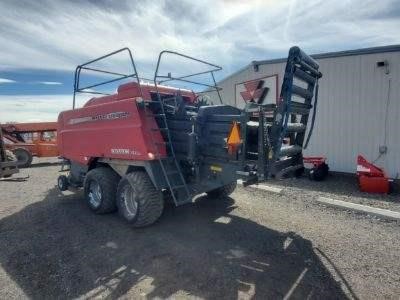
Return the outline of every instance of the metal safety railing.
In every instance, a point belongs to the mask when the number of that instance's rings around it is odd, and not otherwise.
[[[75,109],[76,103],[76,93],[96,94],[105,95],[110,95],[110,94],[98,91],[91,89],[101,86],[120,81],[126,79],[131,78],[135,79],[138,83],[140,91],[140,96],[142,93],[140,86],[140,80],[133,57],[131,50],[129,48],[125,47],[102,56],[85,63],[77,66],[75,70],[74,81],[73,105],[73,109]],[[128,60],[132,67],[134,73],[129,73],[125,74],[123,73],[106,70],[99,69],[91,66],[95,63],[106,59],[121,53],[126,52],[128,55]],[[96,73],[105,74],[118,77],[81,87],[80,85],[82,70],[88,71]]]
[[[214,73],[222,70],[222,67],[219,66],[200,59],[176,52],[167,50],[163,50],[165,51],[160,52],[157,62],[154,78],[154,82],[157,93],[158,91],[157,85],[162,83],[175,81],[188,83],[207,88],[207,91],[201,92],[197,92],[197,94],[216,91],[221,104],[223,103],[222,98],[220,92],[222,90],[217,84]],[[190,61],[198,62],[199,63],[211,67],[208,70],[200,72],[193,73],[181,76],[174,77],[170,71],[166,74],[162,75],[159,74],[162,57],[168,54],[178,56],[186,59]],[[213,84],[210,84],[202,82],[191,80],[194,76],[209,74],[211,78]]]

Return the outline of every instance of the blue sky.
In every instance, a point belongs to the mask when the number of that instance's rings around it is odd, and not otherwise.
[[[400,44],[400,1],[390,0],[373,1],[369,0],[361,1],[346,0],[340,1],[319,0],[299,1],[271,1],[207,0],[203,1],[175,0],[153,1],[113,1],[103,0],[25,1],[1,0],[0,5],[1,16],[0,23],[0,121],[39,121],[56,120],[59,111],[70,107],[74,68],[78,64],[125,46],[132,48],[140,76],[152,78],[157,54],[164,49],[174,50],[204,59],[225,67],[219,78],[226,76],[254,60],[284,57],[291,46],[298,45],[310,53],[317,53],[394,44]],[[117,59],[114,64],[119,68],[127,67],[122,59]],[[86,101],[83,96],[79,102]]]

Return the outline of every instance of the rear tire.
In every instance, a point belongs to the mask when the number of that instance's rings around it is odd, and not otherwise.
[[[69,182],[67,176],[63,175],[62,175],[60,176],[59,176],[57,181],[57,185],[60,191],[64,191],[68,190],[69,184]]]
[[[118,184],[117,193],[117,204],[120,215],[129,223],[134,227],[142,227],[150,225],[157,221],[163,212],[164,204],[162,192],[156,189],[146,172],[140,171],[134,171],[124,176]]]
[[[22,148],[18,148],[13,151],[18,161],[18,167],[25,168],[29,167],[31,164],[33,159],[32,154],[27,150]]]
[[[119,179],[119,175],[111,169],[104,167],[98,167],[88,172],[85,178],[84,185],[84,191],[85,199],[90,209],[97,214],[103,214],[112,212],[116,210],[116,194],[117,186]]]
[[[236,190],[237,182],[235,181],[233,182],[216,189],[212,190],[206,193],[209,195],[209,196],[214,198],[227,197],[234,192],[235,188]]]

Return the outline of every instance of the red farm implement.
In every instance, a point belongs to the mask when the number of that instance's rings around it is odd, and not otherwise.
[[[60,113],[58,120],[58,146],[64,161],[63,168],[69,165],[67,177],[63,175],[58,178],[59,190],[65,190],[69,187],[83,188],[88,207],[96,213],[106,213],[118,210],[124,219],[136,227],[146,226],[156,221],[162,213],[164,204],[163,196],[168,195],[177,206],[191,202],[196,195],[206,193],[212,197],[226,197],[235,190],[237,179],[242,179],[245,185],[257,183],[272,177],[284,177],[304,168],[302,152],[305,141],[311,136],[313,121],[307,139],[305,134],[310,112],[316,102],[313,92],[318,90],[318,80],[322,75],[316,62],[297,47],[292,47],[289,52],[281,90],[280,102],[271,104],[248,102],[243,110],[223,104],[214,75],[221,67],[189,56],[169,51],[162,51],[159,56],[153,82],[149,84],[143,84],[138,76],[131,51],[125,48],[78,66],[75,73],[73,109]],[[100,69],[97,64],[114,55],[126,53],[132,73],[123,73]],[[185,59],[202,67],[201,71],[197,72],[175,65],[172,70],[164,70],[163,66],[172,66],[169,61],[165,64],[165,57]],[[85,72],[95,72],[114,77],[96,84],[81,84]],[[90,99],[81,109],[74,106],[76,93],[106,94]],[[104,85],[127,79],[132,81],[119,86],[114,94],[94,89]],[[214,95],[221,105],[210,104],[207,93]],[[286,136],[290,136],[290,143],[282,144]],[[200,82],[199,78],[209,78],[207,82]],[[295,84],[294,79],[302,82],[301,86]],[[197,87],[204,89],[196,92]]]
[[[54,157],[58,156],[57,139],[57,122],[39,122],[37,123],[25,123],[5,124],[1,125],[1,130],[3,134],[3,141],[5,145],[5,148],[13,152],[17,158],[20,167],[28,167],[31,165],[33,157]]]
[[[390,181],[384,170],[380,168],[366,160],[362,155],[358,155],[357,160],[357,173],[359,184],[360,190],[364,192],[373,193],[389,193],[390,189]]]

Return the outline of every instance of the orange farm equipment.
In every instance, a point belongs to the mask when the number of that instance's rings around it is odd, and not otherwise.
[[[1,125],[2,137],[5,148],[13,152],[17,158],[20,167],[28,167],[31,165],[33,157],[54,157],[58,156],[57,141],[57,122],[42,122],[38,123],[25,123],[5,124]]]

